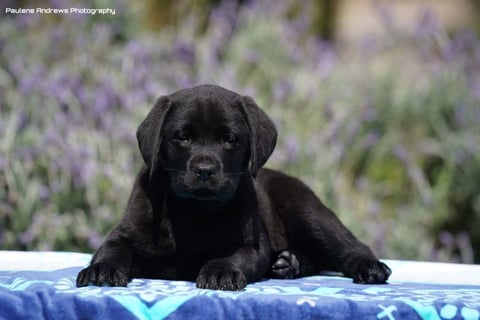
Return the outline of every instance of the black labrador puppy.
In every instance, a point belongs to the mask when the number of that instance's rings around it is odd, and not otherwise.
[[[252,99],[214,85],[203,85],[160,97],[137,131],[139,148],[145,163],[138,174],[123,219],[111,232],[94,256],[89,267],[82,270],[77,277],[77,286],[97,285],[126,286],[132,278],[150,278],[195,280],[198,288],[229,290],[240,290],[249,283],[265,277],[290,278],[309,275],[322,270],[339,271],[357,283],[384,284],[391,273],[390,269],[376,258],[370,249],[355,238],[329,209],[325,207],[309,188],[297,179],[276,171],[261,168],[274,150],[277,134],[274,124]]]

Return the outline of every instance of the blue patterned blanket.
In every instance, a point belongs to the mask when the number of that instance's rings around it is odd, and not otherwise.
[[[248,285],[243,292],[227,292],[197,289],[192,282],[139,279],[133,280],[127,288],[95,287],[75,288],[76,273],[90,260],[90,255],[70,253],[0,251],[0,319],[157,319],[343,319],[480,319],[480,266],[388,261],[394,272],[388,285],[354,285],[350,279],[334,276],[315,276],[292,280],[267,280]]]

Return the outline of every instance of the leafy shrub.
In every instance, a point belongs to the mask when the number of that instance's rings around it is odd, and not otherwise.
[[[473,33],[463,32],[448,37],[440,28],[428,28],[419,23],[418,32],[407,35],[392,34],[388,39],[372,39],[356,50],[344,49],[319,40],[308,31],[308,10],[286,20],[289,6],[267,1],[251,2],[239,8],[227,0],[213,9],[204,34],[196,33],[197,17],[192,15],[174,29],[167,27],[156,33],[140,32],[132,22],[135,11],[124,2],[114,2],[118,12],[114,18],[81,16],[47,17],[35,15],[4,16],[0,23],[0,134],[3,138],[0,142],[0,245],[5,249],[35,249],[93,251],[122,215],[135,175],[142,163],[135,142],[135,130],[157,97],[183,87],[203,83],[215,83],[252,96],[272,116],[280,132],[278,147],[267,166],[287,171],[305,180],[354,232],[383,257],[471,262],[480,260],[480,144],[480,77],[480,42]]]

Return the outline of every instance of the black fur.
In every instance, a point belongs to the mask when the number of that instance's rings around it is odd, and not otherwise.
[[[179,91],[160,98],[137,130],[139,148],[145,163],[137,176],[123,219],[111,232],[93,257],[90,266],[81,271],[77,278],[77,286],[96,285],[126,286],[135,277],[194,280],[199,288],[230,290],[241,290],[249,283],[265,277],[290,278],[309,275],[322,270],[340,271],[358,283],[385,283],[392,271],[375,257],[369,248],[360,242],[342,225],[333,212],[326,208],[308,187],[297,179],[275,171],[261,168],[275,148],[277,134],[274,124],[252,99],[214,85],[205,85]]]

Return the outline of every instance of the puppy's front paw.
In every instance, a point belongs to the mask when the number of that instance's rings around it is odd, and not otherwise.
[[[365,284],[384,284],[392,273],[391,269],[385,264],[379,261],[375,260],[368,260],[366,261],[361,261],[358,265],[354,274],[353,281],[354,283]]]
[[[273,278],[286,279],[292,279],[298,277],[300,273],[300,264],[296,256],[291,252],[287,250],[283,250],[276,254],[276,259],[271,267],[271,274]]]
[[[244,289],[247,285],[247,281],[243,273],[232,265],[220,262],[209,262],[202,267],[196,280],[196,286],[203,289],[224,290],[236,291]]]
[[[117,268],[111,265],[104,263],[98,263],[90,266],[80,271],[77,277],[76,281],[77,287],[81,287],[90,285],[90,284],[98,286],[127,286],[129,280],[128,276],[121,271]]]

